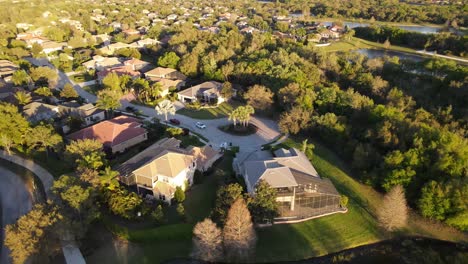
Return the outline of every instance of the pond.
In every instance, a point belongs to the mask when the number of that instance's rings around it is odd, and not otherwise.
[[[396,56],[397,57],[401,60],[409,60],[415,62],[420,62],[426,59],[428,59],[427,58],[407,53],[395,51],[391,51],[379,49],[359,49],[354,52],[357,52],[366,56],[371,59],[374,58],[383,57],[387,56],[388,57],[392,57]]]
[[[397,25],[395,26],[404,30],[422,33],[425,34],[434,34],[439,32],[442,28],[443,27],[432,26],[428,26],[408,25]],[[352,22],[347,21],[343,22],[346,27],[347,25],[349,28],[364,27],[369,27],[370,23],[366,23]],[[323,24],[327,26],[331,26],[333,22],[322,22]]]
[[[2,228],[2,232],[0,234],[0,247],[1,251],[0,258],[0,263],[9,263],[7,248],[3,246],[4,234],[4,228],[6,225],[15,223],[18,218],[31,210],[33,204],[37,202],[41,202],[45,200],[45,194],[40,180],[30,171],[4,160],[0,159],[0,224]]]

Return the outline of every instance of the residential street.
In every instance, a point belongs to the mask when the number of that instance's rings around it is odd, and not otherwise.
[[[195,119],[179,114],[169,116],[168,119],[175,118],[181,122],[180,126],[202,135],[209,140],[209,143],[214,147],[218,147],[225,142],[230,143],[234,146],[239,146],[241,151],[246,151],[259,149],[263,145],[272,141],[280,136],[279,128],[276,122],[269,119],[257,117],[252,118],[251,123],[258,127],[257,133],[249,136],[237,136],[225,133],[218,129],[218,127],[229,123],[228,119],[224,118],[209,120],[201,120]],[[95,103],[98,98],[94,95],[89,93],[82,88],[87,85],[94,84],[95,81],[77,84],[66,74],[58,70],[59,78],[57,83],[57,87],[61,87],[68,82],[73,84],[76,90],[82,98],[86,99],[89,103]],[[156,116],[159,120],[164,121],[164,117],[157,114],[153,108],[133,104],[125,100],[121,100],[122,106],[121,110],[125,110],[126,107],[131,106],[141,111],[149,120]],[[199,129],[194,124],[199,121],[207,125],[207,129]],[[175,102],[176,110],[181,108],[184,106],[179,102]],[[53,67],[50,63],[48,67]]]

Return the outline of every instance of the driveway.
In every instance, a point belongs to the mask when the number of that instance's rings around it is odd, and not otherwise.
[[[270,119],[255,117],[252,118],[251,123],[257,126],[258,129],[256,134],[245,136],[237,136],[226,133],[218,129],[218,127],[229,123],[228,119],[224,118],[209,120],[199,120],[178,114],[169,116],[168,119],[175,118],[181,122],[180,126],[202,135],[209,140],[209,144],[216,148],[220,147],[220,144],[225,142],[230,143],[234,146],[239,146],[241,151],[252,151],[258,149],[263,145],[272,141],[280,136],[279,128],[276,122]],[[65,73],[57,70],[59,77],[57,83],[57,87],[60,88],[67,83],[71,83],[81,97],[94,104],[98,98],[94,95],[89,93],[82,88],[87,85],[96,83],[93,81],[77,84]],[[121,110],[125,110],[126,107],[131,106],[139,110],[150,119],[156,117],[161,120],[164,120],[164,116],[158,115],[154,109],[146,106],[136,105],[124,100],[121,100],[122,105]],[[195,126],[195,122],[202,122],[207,126],[206,129],[200,129]],[[175,104],[177,109],[183,107],[182,103],[176,102]],[[49,62],[47,66],[54,68]]]

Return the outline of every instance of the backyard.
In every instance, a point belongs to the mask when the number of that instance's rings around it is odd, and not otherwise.
[[[350,200],[348,205],[349,211],[345,214],[336,214],[296,224],[282,224],[264,228],[257,228],[258,239],[255,262],[271,262],[303,259],[327,254],[358,246],[376,242],[394,237],[395,236],[381,229],[375,217],[375,212],[382,200],[382,196],[370,187],[359,183],[351,177],[346,165],[335,154],[319,143],[314,141],[315,146],[312,161],[314,166],[322,177],[330,178],[340,193],[348,196]],[[208,216],[214,203],[216,190],[223,178],[230,177],[232,170],[232,156],[228,155],[217,165],[214,173],[204,179],[203,183],[194,186],[187,194],[185,203],[187,222],[166,225],[158,227],[141,229],[131,229],[111,223],[106,223],[107,228],[126,241],[121,250],[116,253],[117,246],[108,247],[104,246],[86,259],[90,261],[100,259],[106,259],[109,263],[124,252],[130,263],[156,263],[179,257],[188,257],[191,249],[191,234],[193,226],[196,222]],[[467,241],[466,235],[444,226],[435,225],[423,220],[416,215],[412,215],[407,230],[409,235],[421,236],[454,241]],[[300,147],[299,140],[288,139],[276,147]]]
[[[90,243],[99,243],[99,249],[91,251],[86,258],[87,262],[112,263],[121,262],[123,258],[127,259],[128,263],[160,263],[173,258],[190,256],[192,230],[195,223],[209,216],[215,200],[217,188],[226,176],[230,176],[232,169],[232,154],[228,153],[216,164],[212,174],[203,177],[201,183],[194,185],[186,194],[187,196],[184,202],[186,217],[186,222],[175,222],[160,226],[147,228],[130,228],[117,224],[109,219],[104,219],[104,225],[100,224],[95,226],[96,232],[109,235],[107,229],[120,238],[114,241],[107,239],[105,240],[98,236],[93,235],[88,239]]]
[[[195,110],[184,108],[180,109],[175,113],[183,115],[196,119],[211,119],[224,118],[228,116],[232,111],[234,108],[240,105],[240,103],[230,101],[232,102],[227,103],[227,102],[222,103],[218,106],[213,108],[203,108],[199,110]]]

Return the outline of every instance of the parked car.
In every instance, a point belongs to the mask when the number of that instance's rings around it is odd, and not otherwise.
[[[197,127],[201,129],[205,129],[206,127],[206,125],[200,122],[196,122],[196,127]]]
[[[178,125],[180,125],[180,121],[177,119],[171,119],[169,120],[171,124]]]

